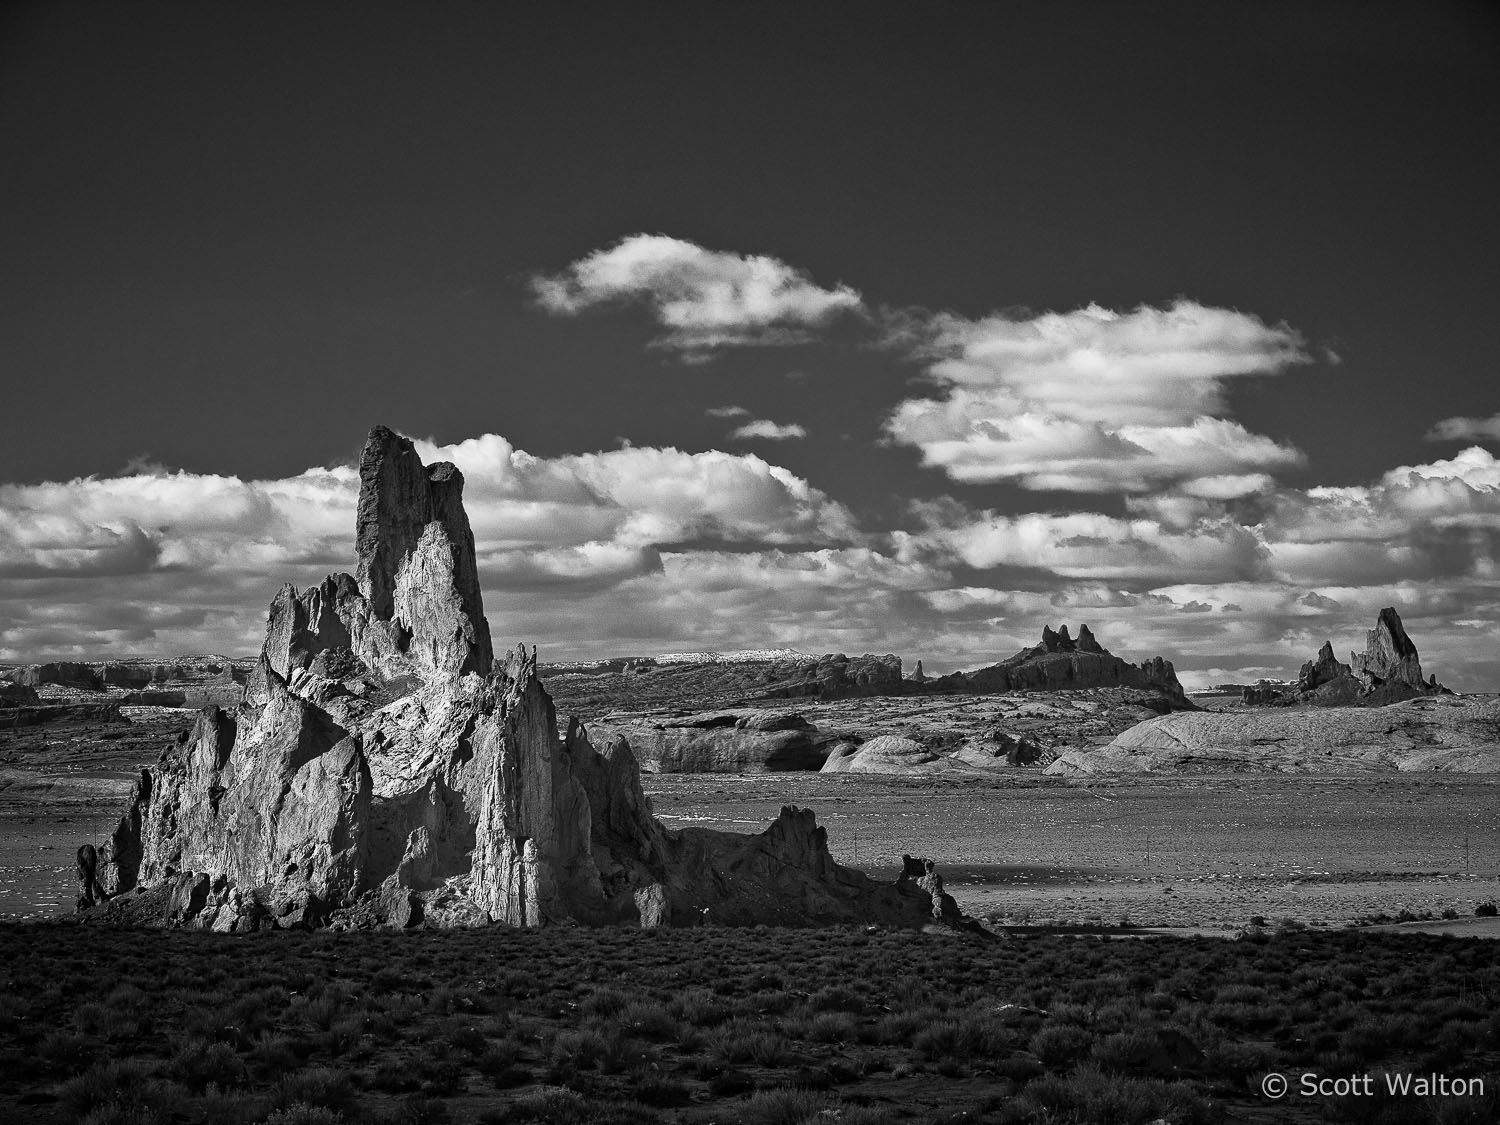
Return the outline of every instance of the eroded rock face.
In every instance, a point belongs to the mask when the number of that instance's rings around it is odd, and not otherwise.
[[[905,689],[900,658],[892,654],[878,655],[867,654],[852,657],[842,654],[826,654],[816,661],[798,669],[792,679],[765,693],[764,698],[789,698],[812,697],[828,699],[901,693]]]
[[[1337,661],[1331,642],[1325,642],[1314,660],[1306,663],[1301,668],[1298,679],[1298,688],[1303,691],[1312,691],[1341,677],[1350,675],[1352,671],[1351,667]]]
[[[408,633],[404,648],[420,663],[436,672],[489,674],[492,661],[489,627],[483,613],[472,532],[462,504],[463,475],[449,462],[424,467],[411,441],[380,425],[372,430],[362,453],[360,465],[361,488],[356,525],[357,583],[377,619],[392,621]]]
[[[627,738],[642,769],[649,773],[764,773],[820,769],[837,737],[825,736],[798,713],[783,711],[730,712],[683,716],[613,716],[590,727],[597,732],[610,737],[618,735]]]
[[[1435,679],[1430,683],[1424,680],[1417,649],[1406,632],[1397,611],[1390,606],[1381,610],[1375,627],[1368,632],[1366,648],[1364,654],[1351,654],[1352,669],[1368,692],[1384,688],[1398,692],[1424,693],[1437,687]]]
[[[107,895],[109,912],[141,921],[229,930],[298,925],[639,924],[874,922],[920,926],[933,918],[934,893],[907,876],[884,886],[835,863],[811,812],[790,807],[761,835],[667,829],[653,817],[629,738],[601,729],[597,748],[589,729],[574,719],[560,739],[554,707],[537,673],[536,654],[519,647],[494,668],[456,469],[423,466],[407,440],[378,427],[365,446],[358,526],[359,578],[336,574],[304,592],[285,586],[272,602],[262,654],[238,708],[205,708],[193,729],[143,774],[117,828],[89,863],[80,852],[81,907]],[[680,729],[790,745],[810,739],[810,726],[796,714],[760,712]]]
[[[1438,694],[1445,691],[1434,678],[1424,680],[1416,647],[1406,632],[1395,608],[1387,608],[1380,611],[1375,628],[1368,632],[1365,654],[1352,653],[1349,666],[1336,660],[1331,642],[1325,642],[1314,660],[1303,664],[1295,686],[1246,689],[1243,702],[1252,705],[1288,706],[1302,704],[1326,707],[1353,706],[1382,706],[1422,696]]]

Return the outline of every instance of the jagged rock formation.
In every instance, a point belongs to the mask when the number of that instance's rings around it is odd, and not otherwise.
[[[1398,701],[1445,692],[1434,677],[1424,680],[1416,646],[1407,634],[1396,609],[1389,607],[1381,610],[1375,627],[1368,632],[1365,654],[1351,653],[1351,663],[1347,665],[1336,660],[1331,642],[1325,642],[1315,659],[1303,664],[1295,686],[1283,689],[1272,684],[1244,689],[1243,703],[1256,706],[1286,706],[1305,704],[1328,707],[1347,706],[1384,706]]]
[[[1429,681],[1424,679],[1417,649],[1406,632],[1397,611],[1390,606],[1381,610],[1375,627],[1368,632],[1366,649],[1363,654],[1351,654],[1352,672],[1359,679],[1365,694],[1378,693],[1403,698],[1418,694],[1430,694],[1440,689],[1435,676]]]
[[[814,662],[793,668],[777,667],[778,677],[782,672],[791,673],[774,687],[763,693],[762,698],[793,698],[812,697],[830,699],[900,693],[906,689],[900,658],[892,654],[849,657],[843,654],[826,654]]]
[[[915,669],[910,678],[913,683],[921,684],[927,682],[929,678],[924,672],[922,661],[918,659]]]
[[[1128,687],[1156,690],[1170,707],[1191,707],[1171,662],[1160,657],[1148,659],[1139,667],[1111,654],[1098,643],[1087,625],[1081,626],[1077,640],[1071,637],[1066,624],[1056,631],[1044,626],[1041,643],[997,664],[968,673],[960,672],[930,680],[925,686],[927,691],[946,692],[950,691],[990,693],[1018,691],[1044,691],[1109,687]]]
[[[553,704],[538,676],[535,653],[517,649],[495,668],[457,468],[423,465],[408,440],[377,426],[361,455],[357,578],[340,573],[305,591],[285,586],[272,601],[261,658],[238,708],[206,707],[194,727],[141,776],[122,820],[89,865],[80,856],[81,908],[105,893],[111,915],[232,931],[269,925],[466,925],[492,921],[521,926],[567,921],[591,924],[786,923],[872,922],[916,926],[949,913],[926,867],[884,886],[835,863],[811,812],[789,807],[759,836],[664,827],[652,815],[631,744],[625,737],[595,737],[575,719],[560,739]],[[735,730],[803,737],[795,722],[765,717]]]
[[[1299,673],[1297,684],[1300,691],[1309,692],[1335,680],[1352,674],[1352,668],[1337,661],[1331,642],[1325,642],[1314,660],[1304,664]]]

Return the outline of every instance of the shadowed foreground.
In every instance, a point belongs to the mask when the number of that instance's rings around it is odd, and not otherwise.
[[[502,1122],[797,1121],[1208,1122],[1223,1120],[1494,1121],[1500,1070],[1500,973],[1492,943],[1422,936],[1292,931],[1231,941],[1192,939],[1103,940],[1036,935],[1001,941],[866,929],[512,930],[224,935],[56,924],[0,927],[0,1119],[46,1122]],[[1265,1072],[1374,1073],[1382,1069],[1485,1078],[1485,1097],[1298,1099],[1269,1104],[1256,1090]]]

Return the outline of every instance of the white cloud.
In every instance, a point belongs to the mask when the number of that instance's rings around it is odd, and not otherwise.
[[[648,306],[657,322],[668,331],[656,341],[659,346],[700,354],[725,346],[786,344],[807,339],[810,331],[844,314],[864,311],[859,293],[841,284],[829,289],[816,285],[805,273],[773,257],[710,250],[687,241],[660,235],[636,234],[578,260],[557,274],[535,276],[531,283],[538,305],[557,315],[572,315],[602,304],[641,302]]]
[[[750,416],[751,412],[742,406],[734,405],[726,405],[717,407],[708,408],[705,412],[707,416],[721,419]]]
[[[730,435],[731,439],[739,440],[754,439],[772,440],[776,441],[805,438],[808,430],[798,424],[779,424],[773,421],[762,419],[755,419],[736,428]]]
[[[1445,418],[1434,424],[1425,436],[1425,440],[1434,441],[1473,440],[1486,441],[1500,441],[1500,413],[1486,418],[1461,416]]]
[[[284,580],[304,586],[335,570],[350,570],[358,480],[354,469],[335,467],[268,482],[178,472],[0,487],[0,658],[130,651],[171,653],[225,647],[244,653],[257,648],[266,605]],[[424,461],[453,460],[466,475],[465,495],[486,592],[554,590],[563,599],[663,572],[662,550],[687,541],[765,548],[781,544],[854,544],[863,539],[847,510],[793,474],[756,456],[638,447],[546,459],[534,457],[491,433],[446,448],[418,441]]]
[[[1307,358],[1301,337],[1286,325],[1269,326],[1251,315],[1180,300],[1166,310],[1143,307],[1123,314],[1096,306],[1021,319],[999,315],[972,321],[944,312],[923,322],[909,318],[891,342],[928,361],[927,377],[942,389],[942,396],[906,399],[893,410],[884,427],[891,439],[920,449],[924,465],[941,469],[954,480],[971,483],[1013,480],[1030,489],[1094,492],[1138,492],[1184,481],[1199,495],[1222,497],[1265,489],[1271,471],[1303,464],[1301,452],[1224,418],[1228,377],[1272,373]]]

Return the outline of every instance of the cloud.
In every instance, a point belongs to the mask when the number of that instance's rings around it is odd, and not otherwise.
[[[803,272],[773,257],[709,250],[691,242],[662,235],[636,234],[588,255],[555,274],[536,275],[530,282],[538,306],[555,315],[574,315],[599,305],[643,303],[666,331],[655,344],[701,357],[716,348],[751,345],[774,345],[800,342],[841,314],[863,314],[862,297],[848,286],[819,287]]]
[[[1500,441],[1500,413],[1486,418],[1457,416],[1443,419],[1434,424],[1424,437],[1426,441],[1459,441],[1463,440]]]
[[[721,419],[750,416],[750,411],[742,406],[734,405],[717,406],[709,408],[704,412],[707,416]]]
[[[982,570],[1000,567],[1028,569],[1066,579],[1106,582],[1135,581],[1155,582],[1195,575],[1220,579],[1257,576],[1265,571],[1265,548],[1253,531],[1226,517],[1201,521],[1185,533],[1151,520],[1130,520],[1088,512],[1005,515],[982,511],[966,522],[931,525],[930,541],[966,565]]]
[[[181,472],[0,486],[0,659],[107,653],[128,646],[163,653],[223,649],[247,653],[258,648],[266,606],[282,581],[307,586],[333,570],[353,570],[352,541],[358,479],[352,467],[334,467],[267,482]],[[790,472],[753,455],[638,447],[542,459],[489,433],[449,447],[417,442],[424,461],[453,460],[466,473],[465,494],[486,595],[564,600],[604,593],[663,573],[663,555],[684,543],[719,544],[750,551],[809,545],[851,549],[864,538],[846,509]]]
[[[737,427],[729,436],[735,440],[760,439],[777,441],[807,437],[807,430],[799,424],[780,424],[764,419],[756,419]]]
[[[1269,326],[1252,315],[1180,300],[1165,310],[1145,306],[1124,314],[1092,305],[1073,311],[1020,318],[999,314],[974,321],[943,312],[924,319],[908,314],[888,341],[926,363],[926,376],[942,394],[903,400],[885,420],[889,439],[921,450],[922,463],[966,484],[1012,480],[1029,489],[1089,492],[1140,492],[1179,482],[1197,494],[1225,498],[1265,489],[1271,472],[1304,464],[1302,452],[1227,420],[1226,381],[1233,376],[1272,374],[1308,358],[1302,337],[1285,325]]]

